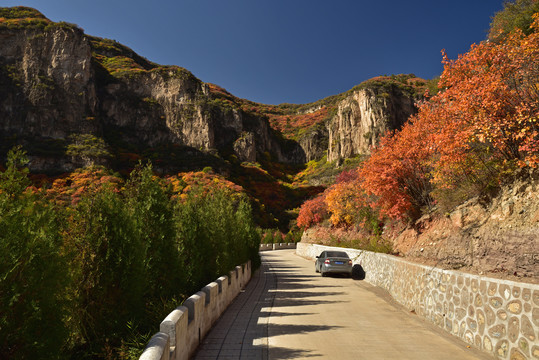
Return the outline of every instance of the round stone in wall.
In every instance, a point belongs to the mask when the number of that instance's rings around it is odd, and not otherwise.
[[[486,305],[484,308],[486,316],[487,321],[487,325],[491,325],[494,324],[496,318],[494,312],[490,306]]]
[[[477,323],[479,327],[479,333],[481,336],[484,332],[485,326],[485,316],[482,310],[478,309],[476,312]]]
[[[499,342],[498,343],[496,346],[496,351],[495,351],[497,355],[504,358],[507,356],[509,348],[509,344],[508,341],[504,340]]]
[[[533,301],[536,306],[539,306],[539,290],[534,290],[533,295]]]
[[[488,336],[485,336],[483,342],[484,349],[491,353],[492,350],[492,342]]]
[[[527,289],[523,289],[522,294],[522,299],[527,302],[531,300],[531,290],[526,288]]]
[[[529,344],[527,340],[524,338],[520,338],[518,344],[520,350],[527,356],[529,356],[530,352]]]
[[[490,296],[494,296],[496,294],[497,288],[497,284],[493,282],[492,281],[489,285],[488,290],[488,295]]]
[[[499,293],[504,299],[509,300],[510,296],[511,298],[511,293],[510,289],[508,285],[502,284],[499,288]]]
[[[532,314],[532,321],[539,330],[539,308],[534,308]]]
[[[504,301],[500,298],[498,297],[494,297],[490,299],[490,305],[495,308],[498,308],[502,306],[503,302]]]
[[[489,333],[490,337],[499,339],[504,337],[506,334],[506,329],[504,325],[503,324],[499,324],[489,329]]]
[[[534,329],[534,328],[531,322],[527,316],[523,315],[521,318],[521,331],[524,336],[529,340],[533,342],[537,339]]]
[[[509,338],[511,342],[515,342],[517,339],[519,335],[520,326],[519,321],[517,317],[514,317],[509,320],[508,327],[508,338]]]
[[[521,300],[514,300],[507,304],[507,307],[506,307],[508,311],[514,314],[520,314],[522,309],[522,305],[520,301]]]
[[[532,356],[537,359],[539,359],[539,346],[533,346],[532,351]]]
[[[522,354],[518,349],[514,348],[513,348],[511,352],[510,360],[525,360],[528,358]]]

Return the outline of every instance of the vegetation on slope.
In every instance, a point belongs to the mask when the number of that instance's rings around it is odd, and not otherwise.
[[[308,185],[314,177],[334,178],[337,169],[323,158],[298,169],[274,162],[269,155],[256,164],[241,163],[232,156],[187,153],[184,148],[173,146],[140,151],[127,144],[111,164],[133,167],[141,158],[162,162],[184,159],[187,171],[161,178],[154,175],[151,166],[139,166],[121,176],[101,167],[87,167],[34,188],[30,182],[24,155],[18,148],[9,153],[7,166],[0,169],[0,280],[0,345],[3,349],[0,358],[42,357],[47,358],[136,358],[158,322],[186,296],[239,263],[256,258],[260,236],[253,221],[287,230],[303,198],[322,193],[302,205],[296,222],[304,229],[323,222],[328,228],[355,227],[360,237],[350,244],[378,251],[391,251],[381,235],[383,226],[390,221],[411,222],[433,208],[443,212],[473,195],[487,196],[505,177],[520,168],[535,168],[539,163],[539,95],[538,91],[539,19],[528,32],[515,31],[476,46],[456,61],[447,61],[440,81],[441,91],[420,106],[419,113],[400,131],[386,136],[368,159],[358,158],[345,162],[348,167],[327,190]],[[305,105],[261,105],[237,98],[211,84],[214,106],[235,108],[269,117],[272,127],[289,138],[299,138],[304,130],[328,120],[343,94]],[[135,55],[130,49],[109,40],[90,38],[96,62],[113,78],[164,70],[183,76],[193,76],[179,68],[161,67]],[[349,91],[370,87],[383,94],[389,86],[420,96],[430,85],[412,75],[375,78]],[[48,27],[49,21],[26,8],[1,12],[0,26],[16,28],[23,26]],[[287,241],[277,229],[264,232],[264,241]],[[230,181],[212,171],[208,166],[228,174]],[[520,15],[509,21],[511,30],[520,19]],[[250,202],[259,210],[257,216],[251,211]],[[297,231],[287,238],[297,240]]]
[[[298,225],[304,228],[326,221],[333,226],[361,227],[367,236],[378,236],[383,223],[392,221],[413,222],[424,214],[434,210],[443,213],[475,196],[488,197],[504,180],[521,168],[534,170],[539,164],[539,93],[537,86],[539,79],[539,15],[535,15],[527,35],[518,28],[496,42],[486,41],[472,47],[469,52],[452,61],[444,58],[444,71],[440,79],[440,92],[420,105],[418,113],[398,132],[386,135],[368,158],[355,170],[342,173],[336,182],[318,197],[303,204],[298,216]]]
[[[17,29],[38,29],[46,31],[61,28],[73,29],[78,31],[82,31],[77,25],[64,22],[52,22],[37,10],[32,8],[21,6],[5,8],[0,8],[0,28]]]
[[[492,18],[489,31],[488,38],[491,41],[499,41],[506,37],[509,33],[515,29],[519,29],[526,35],[530,35],[533,31],[531,26],[534,14],[539,12],[539,1],[535,0],[517,0],[512,2],[507,0],[504,4],[504,9],[495,14]]]
[[[433,89],[432,82],[417,77],[413,74],[399,74],[401,75],[381,76],[365,81],[346,92],[319,100],[315,102],[301,105],[284,103],[279,105],[268,105],[256,103],[243,99],[237,98],[218,86],[210,83],[210,90],[217,103],[267,117],[272,128],[282,134],[285,138],[297,140],[311,129],[330,120],[336,113],[338,103],[356,91],[364,89],[369,89],[383,96],[389,96],[393,87],[410,96],[419,100],[425,93]]]
[[[188,296],[209,282],[250,258],[257,265],[260,236],[254,225],[249,202],[240,188],[217,176],[174,176],[163,180],[153,175],[151,166],[138,166],[125,181],[105,168],[91,167],[77,171],[64,178],[58,179],[49,187],[35,188],[29,181],[24,152],[17,148],[9,152],[7,168],[0,175],[0,227],[4,230],[0,235],[0,327],[1,358],[137,358],[148,337],[162,318]]]

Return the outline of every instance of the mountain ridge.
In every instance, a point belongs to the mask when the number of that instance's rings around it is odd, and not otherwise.
[[[76,25],[63,22],[52,22],[37,10],[25,7],[0,8],[0,118],[1,158],[13,145],[22,144],[28,152],[31,172],[57,176],[83,166],[101,164],[126,174],[140,161],[151,160],[157,173],[169,174],[185,171],[199,171],[208,167],[219,173],[239,179],[252,177],[253,164],[271,177],[262,176],[265,185],[276,190],[281,198],[299,198],[289,204],[294,208],[304,199],[306,195],[291,195],[290,191],[311,194],[310,180],[298,180],[297,174],[312,162],[340,165],[345,159],[364,155],[384,132],[398,129],[415,110],[414,104],[427,89],[427,82],[412,75],[381,76],[362,83],[346,92],[306,104],[265,105],[236,97],[217,85],[202,82],[186,69],[173,65],[159,65],[140,56],[130,48],[115,41],[88,35]],[[355,129],[353,136],[348,136],[341,124],[345,118],[366,126]],[[261,193],[260,184],[248,185],[245,179],[242,184],[255,196]],[[395,108],[393,104],[406,103],[410,105],[403,112]],[[271,211],[282,213],[285,209]]]

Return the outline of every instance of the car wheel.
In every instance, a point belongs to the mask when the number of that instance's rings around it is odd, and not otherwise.
[[[326,275],[326,273],[321,271],[320,272],[322,277],[325,277]]]
[[[315,272],[318,273],[319,271],[316,265],[315,266]]]

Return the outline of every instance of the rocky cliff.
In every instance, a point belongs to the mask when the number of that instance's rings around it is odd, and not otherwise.
[[[24,7],[2,8],[0,23],[0,155],[16,144],[23,144],[30,154],[32,171],[51,173],[70,171],[82,165],[93,153],[97,162],[106,162],[107,158],[96,154],[132,154],[150,158],[157,153],[166,157],[171,147],[187,154],[207,154],[227,159],[232,154],[242,161],[256,162],[262,154],[270,154],[273,161],[296,164],[319,159],[327,154],[330,161],[367,153],[383,133],[400,127],[414,109],[415,96],[406,82],[410,76],[400,83],[394,79],[367,82],[346,93],[334,96],[309,105],[261,105],[237,98],[216,86],[202,82],[185,69],[175,66],[161,66],[139,56],[130,49],[114,41],[88,36],[77,25],[51,22],[36,10]],[[91,136],[94,141],[79,148],[86,152],[83,157],[68,149],[80,135]],[[169,161],[167,166],[171,172],[179,165]],[[94,151],[102,145],[108,151]]]
[[[415,105],[415,96],[395,84],[385,83],[384,86],[373,86],[353,91],[337,105],[337,113],[328,124],[328,162],[351,157],[360,154],[368,154],[371,147],[377,144],[381,136],[388,131],[399,129],[416,110]]]
[[[283,142],[271,129],[265,117],[247,113],[238,108],[223,107],[215,101],[206,84],[199,80],[186,70],[175,66],[160,66],[140,57],[129,49],[113,41],[91,37],[74,25],[50,22],[35,10],[26,8],[12,8],[11,13],[22,13],[24,17],[2,18],[0,25],[0,133],[3,154],[14,143],[22,143],[29,149],[32,170],[47,172],[68,171],[79,165],[76,158],[63,157],[72,135],[89,134],[99,139],[104,139],[107,147],[113,151],[120,149],[138,151],[164,146],[177,145],[205,152],[237,151],[240,159],[255,161],[258,153],[269,152],[280,162],[303,162],[305,157],[299,145]]]

